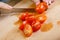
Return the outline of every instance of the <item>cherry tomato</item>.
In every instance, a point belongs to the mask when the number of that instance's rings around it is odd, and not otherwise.
[[[36,21],[35,16],[30,16],[26,18],[26,21],[30,24],[31,24]]]
[[[40,14],[44,12],[47,8],[47,4],[44,2],[42,2],[36,6],[36,12],[38,12]]]
[[[28,17],[28,13],[22,13],[22,15],[18,18],[21,19],[23,21],[25,21],[25,18]]]
[[[39,15],[41,16],[37,16],[37,19],[41,24],[45,22],[47,18],[47,16],[45,15]]]
[[[24,28],[27,23],[27,21],[22,21],[24,22],[20,25],[19,29],[23,31]]]
[[[34,32],[35,32],[39,30],[41,26],[41,25],[39,21],[36,21],[36,22],[32,24],[33,33]]]
[[[22,15],[18,18],[21,19],[23,21],[25,21],[26,18],[30,16],[34,15],[34,14],[26,12],[27,13],[22,13]]]
[[[28,24],[26,24],[24,28],[24,31],[23,31],[26,37],[32,36],[31,35],[33,31],[32,32],[32,27]]]
[[[46,2],[41,3],[47,8],[45,10],[49,9],[48,8],[48,6]]]

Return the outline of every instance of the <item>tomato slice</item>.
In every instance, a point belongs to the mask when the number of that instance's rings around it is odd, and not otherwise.
[[[45,10],[49,9],[48,8],[48,6],[46,2],[41,3],[44,5],[46,9]]]
[[[23,31],[26,37],[32,36],[31,35],[33,31],[32,32],[32,27],[28,24],[26,24],[24,28],[24,31]]]
[[[39,30],[41,26],[41,25],[39,21],[36,21],[36,22],[32,24],[33,33],[34,32],[35,32]]]
[[[40,14],[44,12],[48,7],[46,3],[44,2],[42,2],[36,6],[36,12]]]
[[[37,16],[37,19],[41,24],[45,22],[47,18],[47,16],[43,14],[44,15],[41,15]]]
[[[31,24],[36,21],[36,20],[35,16],[30,16],[26,18],[26,21],[30,24]]]
[[[25,18],[29,16],[28,13],[22,13],[22,14],[19,18],[20,20],[25,21]]]
[[[19,18],[20,20],[25,21],[27,17],[34,15],[34,14],[26,12],[27,13],[22,13],[22,14]]]

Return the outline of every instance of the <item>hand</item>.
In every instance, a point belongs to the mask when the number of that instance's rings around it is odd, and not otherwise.
[[[42,0],[44,1],[49,5],[55,1],[53,0]],[[40,2],[40,0],[31,0],[35,3],[36,3],[37,6]]]
[[[44,1],[49,5],[55,1],[53,0],[42,0]]]
[[[0,3],[0,8],[5,9],[11,10],[13,8],[11,6],[5,3],[1,2]]]

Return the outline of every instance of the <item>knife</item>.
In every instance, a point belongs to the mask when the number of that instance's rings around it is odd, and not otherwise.
[[[11,10],[1,9],[1,16],[12,15],[12,14],[16,14],[24,12],[36,12],[35,9],[36,8],[14,8]]]

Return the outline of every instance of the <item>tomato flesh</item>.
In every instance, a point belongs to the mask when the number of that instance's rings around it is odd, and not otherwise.
[[[32,24],[33,33],[34,32],[35,32],[39,30],[41,26],[40,22],[36,21],[36,22]]]
[[[37,17],[37,19],[41,24],[45,22],[47,18],[47,16],[45,15],[41,15]]]
[[[28,13],[24,13],[18,18],[21,19],[23,21],[25,21],[25,18],[28,17]]]
[[[46,3],[44,2],[42,2],[36,6],[36,12],[40,14],[44,12],[48,7]]]
[[[30,24],[31,24],[36,21],[35,16],[29,16],[31,17],[27,17],[26,21]]]
[[[33,31],[32,32],[32,27],[28,24],[26,24],[24,28],[24,31],[23,31],[26,37],[32,36],[31,35]]]

